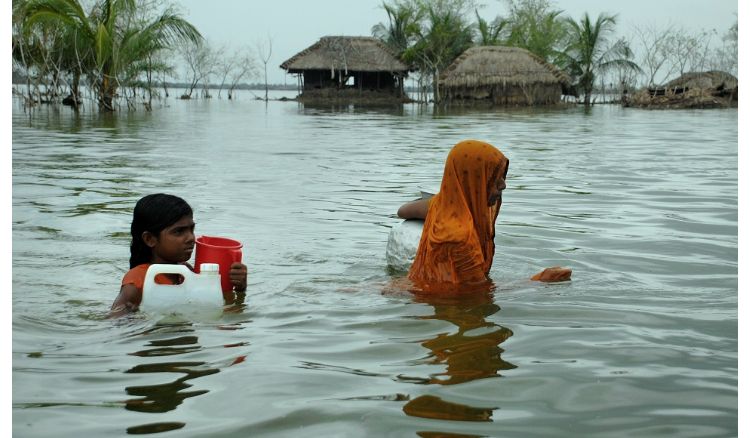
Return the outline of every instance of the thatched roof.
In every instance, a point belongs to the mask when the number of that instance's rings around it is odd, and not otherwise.
[[[378,39],[371,37],[326,36],[321,38],[318,42],[295,55],[280,65],[281,68],[293,73],[308,70],[333,70],[377,72],[405,72],[409,70],[408,66],[402,62]]]
[[[676,88],[701,89],[716,89],[722,86],[726,89],[735,88],[738,84],[738,79],[734,76],[728,73],[720,71],[708,71],[706,72],[688,72],[673,80],[666,84],[665,88],[669,89]]]
[[[440,84],[445,87],[464,87],[471,88],[497,84],[506,85],[541,83],[547,84],[560,83],[564,87],[568,87],[570,83],[568,76],[541,58],[522,48],[501,46],[479,46],[470,48],[460,55],[441,75]]]

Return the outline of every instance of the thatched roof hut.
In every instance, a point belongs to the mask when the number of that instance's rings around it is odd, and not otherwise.
[[[670,89],[710,89],[714,90],[723,89],[730,89],[738,86],[738,79],[734,76],[728,73],[720,71],[708,71],[706,72],[688,72],[673,80],[666,84],[665,88]]]
[[[443,96],[448,102],[467,101],[487,101],[497,105],[523,105],[554,104],[561,101],[561,96],[571,88],[568,76],[536,55],[522,48],[499,46],[480,46],[467,49],[441,75],[439,83]]]
[[[373,37],[327,36],[282,63],[280,67],[289,73],[298,75],[300,88],[302,93],[300,97],[355,97],[359,95],[384,94],[399,97],[403,97],[403,79],[408,75],[409,67],[395,56],[384,43]]]
[[[707,72],[689,72],[667,83],[664,87],[654,88],[646,88],[623,100],[624,106],[630,106],[648,108],[715,108],[738,107],[738,81],[736,77],[728,73],[720,71],[709,71]]]

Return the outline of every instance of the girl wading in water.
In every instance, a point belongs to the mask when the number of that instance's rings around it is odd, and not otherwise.
[[[131,224],[130,269],[124,276],[119,293],[110,310],[110,316],[120,316],[137,310],[141,302],[145,277],[150,264],[185,264],[192,272],[193,268],[188,262],[195,247],[195,225],[192,208],[182,198],[172,195],[159,193],[145,196],[136,203]],[[231,265],[229,274],[235,294],[244,294],[247,287],[247,266],[238,262]],[[160,284],[177,284],[180,280],[167,274],[159,274],[154,280]],[[225,296],[225,300],[231,301],[234,297]]]

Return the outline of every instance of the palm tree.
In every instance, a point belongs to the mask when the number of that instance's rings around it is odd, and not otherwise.
[[[616,67],[640,71],[638,65],[631,61],[632,52],[624,39],[619,39],[613,44],[608,44],[608,35],[613,33],[616,22],[616,17],[605,14],[600,14],[595,23],[591,22],[588,13],[585,13],[580,23],[570,18],[566,20],[570,30],[570,41],[565,50],[566,63],[571,76],[578,78],[578,85],[584,93],[584,104],[589,105],[596,75]]]
[[[475,10],[477,21],[478,39],[477,44],[483,46],[488,46],[503,45],[502,33],[509,22],[498,17],[491,23],[489,23],[480,16],[477,10]]]
[[[423,78],[431,78],[434,100],[439,102],[440,96],[437,79],[441,71],[461,53],[472,45],[473,35],[473,28],[465,17],[476,5],[476,0],[393,0],[390,4],[386,3],[382,5],[388,16],[388,24],[380,23],[372,27],[372,34],[394,50],[404,62],[417,68],[419,75],[418,83],[421,91],[424,87]]]
[[[446,7],[438,2],[437,6],[432,4],[426,6],[426,21],[421,29],[418,41],[404,53],[404,59],[408,62],[415,64],[423,71],[432,76],[433,98],[435,102],[440,102],[441,98],[438,79],[442,71],[465,50],[472,46],[473,34],[471,24],[464,18],[459,9]]]
[[[113,101],[118,89],[127,79],[137,75],[133,68],[148,60],[152,55],[181,41],[189,41],[196,42],[202,39],[200,33],[189,23],[169,9],[152,21],[143,23],[134,19],[137,6],[135,0],[99,0],[94,6],[90,14],[86,14],[78,0],[28,0],[26,7],[26,26],[32,26],[38,22],[56,23],[64,30],[65,34],[74,36],[76,56],[72,63],[78,66],[76,71],[81,74],[87,74],[97,93],[100,110],[114,111]]]
[[[420,21],[422,20],[423,10],[419,5],[413,2],[396,2],[392,5],[383,3],[382,7],[386,12],[388,16],[388,24],[379,23],[372,27],[371,31],[374,36],[382,41],[396,53],[400,57],[414,42],[420,30]]]

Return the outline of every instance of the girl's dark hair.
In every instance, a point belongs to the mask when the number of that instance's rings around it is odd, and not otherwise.
[[[185,216],[192,216],[193,212],[190,206],[182,198],[172,195],[159,193],[145,196],[136,203],[133,213],[133,219],[131,225],[131,233],[132,239],[130,249],[131,254],[130,265],[131,269],[141,264],[150,263],[152,259],[152,251],[143,240],[142,236],[145,230],[158,237],[161,231],[173,224]]]

